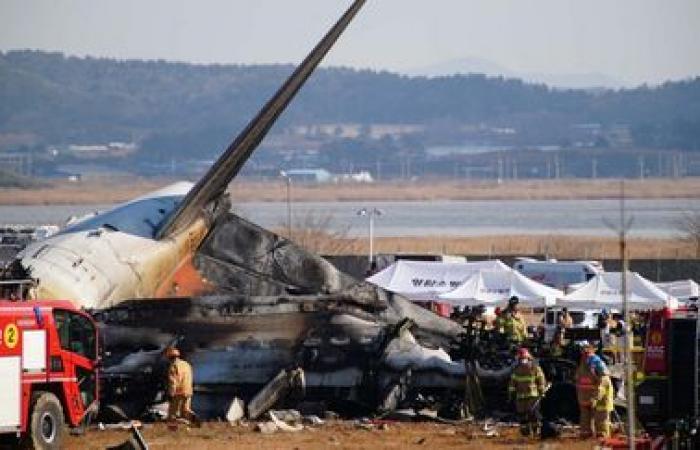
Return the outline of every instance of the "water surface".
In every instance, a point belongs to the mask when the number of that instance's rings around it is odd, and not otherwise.
[[[561,234],[610,236],[614,233],[606,223],[620,224],[620,200],[525,200],[443,201],[334,202],[292,202],[293,223],[303,223],[306,217],[311,217],[313,222],[330,216],[330,228],[334,230],[347,230],[350,236],[366,236],[368,226],[368,217],[356,215],[361,208],[377,208],[383,213],[375,219],[375,235],[380,236],[428,236],[443,235],[466,236],[520,234]],[[700,211],[700,199],[638,199],[625,201],[626,214],[634,220],[629,235],[640,237],[673,237],[679,234],[674,224],[687,211]],[[87,214],[108,209],[112,205],[58,205],[54,206],[0,206],[0,223],[53,224],[63,225],[70,216]],[[251,202],[234,205],[234,212],[266,228],[285,227],[287,220],[287,205],[283,202]]]

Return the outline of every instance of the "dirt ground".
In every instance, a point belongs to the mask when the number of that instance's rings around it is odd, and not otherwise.
[[[365,429],[350,421],[338,421],[311,428],[307,427],[299,432],[278,432],[270,434],[263,434],[254,430],[254,424],[234,426],[222,423],[205,423],[200,429],[181,426],[175,431],[168,429],[164,424],[146,425],[141,431],[151,450],[167,449],[172,450],[207,450],[233,448],[239,450],[276,450],[365,449],[370,450],[391,449],[552,449],[583,450],[592,448],[598,443],[594,440],[581,441],[571,432],[565,433],[559,439],[543,441],[519,436],[517,428],[505,427],[498,429],[498,436],[486,437],[480,426],[472,425],[455,426],[431,423],[407,423],[389,422],[383,425]],[[105,431],[91,430],[82,436],[69,436],[66,449],[102,449],[122,443],[130,437],[130,431],[112,430]]]

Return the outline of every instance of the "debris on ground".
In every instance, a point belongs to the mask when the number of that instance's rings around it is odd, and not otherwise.
[[[116,446],[107,447],[107,450],[148,450],[149,447],[145,439],[139,430],[141,426],[139,422],[137,427],[137,421],[132,421],[129,429],[131,430],[131,435],[128,440]]]
[[[296,448],[307,450],[320,450],[342,448],[384,450],[406,449],[473,448],[483,450],[538,449],[543,442],[535,437],[524,438],[520,436],[519,429],[507,426],[501,427],[492,422],[487,425],[487,430],[497,426],[499,436],[485,437],[482,423],[456,426],[436,423],[407,422],[391,422],[385,431],[379,431],[377,425],[370,431],[355,426],[355,421],[338,420],[319,427],[306,427],[304,431],[297,433],[283,433],[274,427],[271,421],[251,422],[232,428],[228,422],[204,422],[202,428],[171,433],[166,423],[145,424],[140,431],[152,449],[222,450],[233,448],[237,450],[292,450]],[[83,437],[67,436],[64,448],[68,450],[101,450],[125,441],[129,436],[129,432],[121,429],[107,429],[99,432],[96,427],[89,427]],[[581,440],[572,432],[547,442],[554,449],[577,450],[589,450],[598,443],[595,439]],[[271,426],[271,431],[263,432],[261,427],[267,430]]]
[[[263,434],[270,434],[275,433],[278,429],[275,423],[271,421],[266,421],[268,422],[257,422],[255,428],[255,430]]]
[[[130,421],[124,421],[116,423],[108,423],[106,424],[101,422],[97,424],[97,429],[101,431],[110,430],[130,430],[133,428],[140,428],[144,426],[140,421],[136,420],[132,420]]]
[[[305,428],[301,423],[301,416],[295,411],[293,411],[297,413],[296,415],[288,411],[282,411],[276,412],[272,410],[268,411],[268,415],[273,423],[274,423],[279,430],[287,432],[297,432],[301,431]],[[278,412],[282,418],[278,417]],[[289,420],[289,424],[287,420]],[[284,418],[285,420],[281,419]]]
[[[227,421],[231,424],[238,424],[245,416],[245,406],[244,401],[237,397],[234,397],[228,409],[225,417]]]
[[[320,426],[325,424],[326,422],[322,419],[319,417],[315,415],[307,415],[302,417],[305,423],[309,425]]]

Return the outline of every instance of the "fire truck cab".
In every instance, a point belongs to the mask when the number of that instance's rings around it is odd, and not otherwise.
[[[89,315],[77,309],[68,301],[14,301],[0,300],[0,378],[2,385],[0,392],[0,433],[11,433],[22,439],[27,446],[42,449],[60,449],[65,426],[77,427],[89,412],[97,410],[98,388],[97,378],[98,346],[97,327]]]

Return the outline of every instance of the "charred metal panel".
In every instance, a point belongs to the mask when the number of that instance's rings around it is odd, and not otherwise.
[[[299,293],[329,293],[336,292],[351,285],[355,280],[339,271],[327,261],[316,255],[309,253],[293,243],[238,216],[230,213],[221,216],[202,244],[195,259],[195,263],[205,277],[210,280],[215,278],[223,281],[225,290],[228,286],[239,286],[244,289],[241,293],[248,293],[252,295],[270,295],[269,287],[262,283],[257,285],[263,290],[259,292],[250,289],[256,287],[256,283],[251,283],[250,277],[256,277],[293,288]],[[232,273],[224,277],[220,269],[229,265]],[[240,282],[236,282],[236,277],[241,277]],[[212,259],[218,263],[212,265]],[[208,270],[214,271],[210,276]]]

